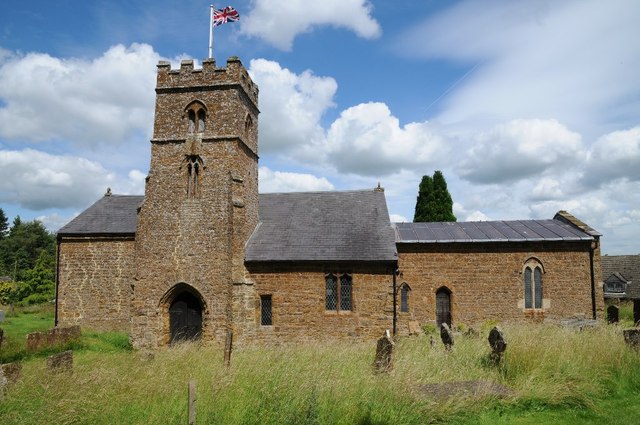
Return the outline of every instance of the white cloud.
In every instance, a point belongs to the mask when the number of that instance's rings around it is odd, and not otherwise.
[[[20,151],[0,150],[0,202],[14,204],[33,210],[41,210],[49,208],[77,208],[89,205],[105,192],[107,187],[112,187],[115,193],[139,193],[143,192],[144,177],[140,178],[141,172],[134,170],[129,175],[129,179],[123,179],[106,169],[99,163],[81,158],[67,155],[54,155],[32,149],[27,149]]]
[[[372,7],[368,0],[329,0],[317,1],[295,0],[253,0],[251,11],[241,19],[241,33],[250,36],[259,37],[282,50],[291,50],[294,38],[300,34],[312,31],[314,27],[329,25],[334,27],[345,28],[354,32],[361,38],[375,38],[381,34],[381,28],[375,19],[371,17]]]
[[[403,127],[384,103],[366,103],[351,107],[343,111],[340,116],[331,126],[327,134],[326,145],[321,148],[327,155],[328,162],[337,168],[339,172],[346,174],[358,174],[368,176],[386,176],[404,170],[424,169],[435,166],[448,150],[445,140],[438,130],[428,122],[407,124]]]
[[[584,178],[588,181],[601,183],[621,178],[625,178],[636,181],[640,181],[640,127],[635,127],[628,130],[616,131],[605,135],[599,138],[593,146],[590,153],[588,161],[587,172]]]
[[[430,58],[444,58],[478,67],[443,101],[444,109],[439,118],[446,123],[456,123],[468,126],[525,117],[554,118],[590,137],[609,131],[629,119],[638,119],[633,114],[640,89],[640,79],[636,78],[640,63],[640,50],[634,40],[640,39],[640,26],[636,24],[640,11],[640,3],[632,0],[590,1],[579,0],[559,2],[531,0],[506,3],[498,0],[464,1],[408,31],[402,39],[403,52]]]
[[[5,54],[0,56],[0,137],[17,140],[38,141],[64,139],[83,144],[113,143],[122,142],[133,134],[141,132],[149,133],[153,117],[155,67],[160,57],[149,45],[133,44],[128,48],[121,45],[113,46],[100,57],[93,60],[55,58],[47,54],[31,53],[25,55]]]
[[[273,171],[263,166],[259,168],[259,188],[261,193],[311,191],[322,191],[333,190],[334,186],[324,177],[319,177],[309,174]]]
[[[259,122],[260,146],[261,151],[274,152],[295,148],[323,137],[323,130],[319,123],[322,116],[327,109],[334,106],[333,99],[337,89],[337,84],[333,78],[314,76],[311,71],[305,71],[298,75],[274,62],[263,59],[251,60],[249,72],[252,78],[260,86],[260,107],[262,111]]]
[[[495,183],[512,181],[539,175],[552,168],[559,169],[570,167],[583,160],[586,156],[579,134],[569,131],[566,127],[554,120],[543,120],[535,119],[527,120],[519,119],[495,126],[491,131],[479,134],[471,147],[465,154],[457,168],[462,177],[468,180],[479,183]]]

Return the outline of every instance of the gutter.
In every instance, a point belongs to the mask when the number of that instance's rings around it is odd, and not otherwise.
[[[593,320],[597,320],[596,307],[596,298],[595,283],[594,260],[594,252],[597,246],[597,239],[594,239],[590,245],[589,255],[590,259],[590,267],[591,289],[592,313]]]
[[[54,327],[58,327],[58,306],[59,298],[58,300],[59,290],[59,281],[60,259],[60,246],[61,238],[58,234],[56,242],[56,262],[55,285],[55,310],[54,323]]]

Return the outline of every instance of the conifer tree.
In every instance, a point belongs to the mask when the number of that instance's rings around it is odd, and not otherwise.
[[[4,212],[2,208],[0,208],[0,240],[4,239],[8,234],[9,228],[8,219]]]
[[[414,222],[455,222],[456,218],[452,211],[453,207],[453,202],[447,187],[446,181],[441,171],[437,170],[432,177],[427,175],[423,176],[419,188],[414,217]]]

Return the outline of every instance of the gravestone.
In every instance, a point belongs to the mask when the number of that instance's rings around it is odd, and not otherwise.
[[[631,347],[637,350],[640,350],[640,328],[635,328],[631,329],[625,329],[623,332],[625,342]]]
[[[188,425],[196,425],[196,405],[197,401],[196,386],[196,380],[190,380],[188,384]]]
[[[232,351],[232,347],[233,333],[231,330],[227,330],[224,353],[224,363],[225,367],[229,367],[230,365]]]
[[[408,322],[409,334],[410,336],[419,335],[423,332],[418,321],[412,320]]]
[[[607,322],[610,323],[618,323],[619,321],[619,309],[618,307],[614,305],[610,305],[607,309]]]
[[[4,322],[6,318],[6,314],[5,311],[1,310],[0,311],[0,323]]]
[[[0,365],[0,376],[4,376],[8,381],[9,383],[13,383],[17,382],[21,375],[22,367],[22,363],[13,362],[15,363],[8,363]]]
[[[49,356],[47,359],[47,366],[50,371],[55,372],[60,372],[71,371],[73,367],[73,351],[68,349],[67,351]]]
[[[1,327],[0,329],[0,347],[1,349],[4,339],[4,331]]]
[[[390,336],[389,330],[386,330],[385,333],[377,342],[376,354],[374,363],[374,367],[377,372],[387,372],[391,370],[393,366],[393,350],[395,345]]]
[[[454,339],[453,334],[447,323],[442,323],[441,326],[440,333],[441,339],[444,345],[446,350],[449,351],[451,350],[454,343]]]
[[[491,347],[492,351],[490,357],[491,361],[495,364],[499,364],[502,359],[507,346],[507,342],[501,329],[497,327],[492,328],[490,332],[488,337],[488,341]]]

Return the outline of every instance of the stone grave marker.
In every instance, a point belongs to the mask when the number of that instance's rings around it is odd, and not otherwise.
[[[490,357],[491,361],[495,364],[499,364],[502,359],[507,346],[507,342],[501,329],[497,327],[492,328],[489,334],[488,339],[489,344],[492,350]]]
[[[17,362],[12,363],[8,363],[0,365],[0,376],[4,376],[8,381],[10,383],[15,383],[20,379],[21,375],[22,368],[22,364]]]
[[[610,305],[607,309],[607,322],[610,323],[618,323],[619,321],[619,309],[618,307],[614,305]]]
[[[73,367],[73,350],[68,350],[61,353],[56,354],[52,355],[47,358],[47,365],[49,370],[53,372],[58,372],[71,371]]]
[[[640,328],[633,328],[631,329],[625,329],[623,332],[625,342],[631,347],[637,349],[635,350],[640,350]]]
[[[224,357],[224,364],[227,369],[230,365],[231,360],[232,348],[233,333],[231,330],[227,330],[225,342]]]
[[[0,310],[0,323],[4,322],[6,318],[6,314],[4,310]]]
[[[395,345],[390,336],[389,330],[386,330],[385,333],[377,342],[376,354],[374,363],[374,367],[377,372],[387,372],[391,370],[393,366],[393,350]]]
[[[443,323],[441,324],[440,333],[441,339],[444,345],[446,350],[449,351],[451,350],[454,343],[454,339],[453,334],[447,323]]]

